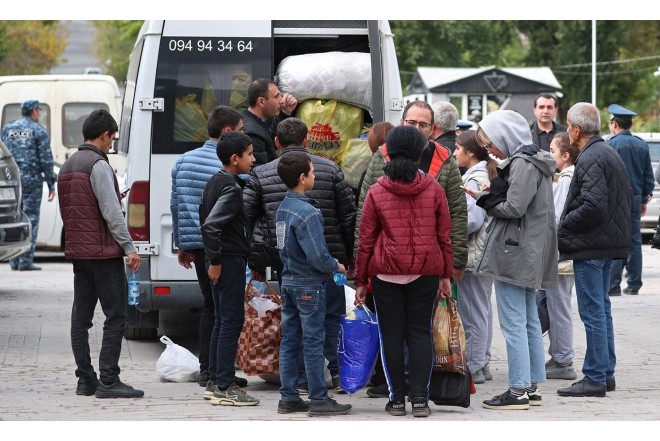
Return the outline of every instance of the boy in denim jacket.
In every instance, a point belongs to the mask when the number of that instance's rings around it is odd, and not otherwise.
[[[343,405],[329,398],[325,384],[323,347],[325,336],[324,328],[326,284],[334,272],[346,272],[346,268],[329,254],[323,234],[323,218],[319,210],[315,208],[316,201],[304,195],[314,187],[314,168],[310,157],[305,152],[287,152],[280,157],[277,169],[278,174],[289,190],[275,215],[277,246],[283,266],[281,290],[282,302],[282,339],[280,349],[281,400],[278,405],[278,413],[287,413],[309,411],[309,416],[347,414],[351,409],[351,405]],[[309,389],[309,402],[301,400],[297,390],[298,382],[298,355],[302,348]]]

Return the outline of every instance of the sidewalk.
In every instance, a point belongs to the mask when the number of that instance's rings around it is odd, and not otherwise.
[[[279,415],[276,411],[279,394],[276,386],[267,383],[257,377],[249,377],[249,392],[262,400],[258,406],[245,408],[214,406],[202,398],[203,388],[195,383],[162,383],[155,372],[155,363],[165,346],[158,341],[124,341],[120,363],[122,380],[146,392],[143,399],[103,400],[75,395],[76,380],[69,339],[69,328],[73,275],[68,261],[49,259],[38,263],[44,269],[37,273],[10,271],[8,264],[0,263],[0,419],[7,421],[253,421],[324,421],[336,429],[331,432],[333,439],[353,438],[344,422],[391,421],[413,424],[413,416],[394,418],[383,412],[387,399],[369,399],[363,389],[352,396],[342,395],[334,396],[339,402],[353,404],[350,415],[318,419],[302,414]],[[660,421],[660,251],[644,246],[644,285],[639,296],[624,296],[611,298],[618,358],[616,375],[617,389],[605,398],[563,398],[556,395],[555,389],[569,385],[572,381],[550,380],[542,388],[544,405],[525,411],[498,411],[483,409],[481,402],[507,389],[506,351],[498,320],[494,320],[493,358],[490,365],[494,380],[478,386],[469,409],[431,405],[433,413],[426,421],[444,422],[449,421]],[[194,315],[185,323],[164,323],[160,335],[166,333],[174,341],[196,351]],[[573,305],[577,371],[581,367],[585,348],[584,330],[579,318],[574,297]],[[95,326],[90,330],[92,357],[96,366],[102,334],[102,315],[98,306]],[[528,433],[524,438],[537,439],[536,433]],[[434,430],[438,439],[442,439],[441,431]]]

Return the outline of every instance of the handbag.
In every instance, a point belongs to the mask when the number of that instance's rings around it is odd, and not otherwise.
[[[236,357],[236,361],[241,370],[248,375],[279,374],[279,351],[281,339],[281,298],[266,281],[266,293],[260,294],[253,288],[251,279],[246,288],[244,301],[245,317],[244,323],[239,337]]]
[[[454,372],[436,371],[432,372],[429,388],[429,394],[428,399],[432,401],[437,405],[452,406],[467,408],[470,406],[470,396],[471,376],[468,369],[465,374]]]

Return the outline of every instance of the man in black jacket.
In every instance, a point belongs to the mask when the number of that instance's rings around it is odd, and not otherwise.
[[[549,151],[549,146],[556,133],[566,132],[566,127],[554,121],[558,108],[557,98],[550,94],[539,94],[534,101],[534,113],[536,120],[530,127],[533,141],[541,150]]]
[[[276,129],[279,122],[291,115],[297,104],[297,100],[290,94],[282,94],[277,86],[273,81],[266,79],[257,79],[248,87],[248,103],[249,107],[242,112],[244,123],[243,132],[251,138],[254,150],[254,156],[256,160],[255,166],[265,164],[276,158],[274,139]]]
[[[627,258],[630,237],[630,224],[632,205],[632,193],[625,166],[617,151],[607,145],[599,135],[600,119],[598,109],[589,103],[577,103],[567,112],[568,131],[571,142],[579,147],[580,151],[575,167],[574,175],[558,227],[559,260],[573,260],[577,298],[580,317],[585,326],[587,345],[582,371],[585,377],[569,387],[557,390],[560,396],[589,396],[604,397],[607,391],[615,390],[614,374],[616,361],[610,299],[608,295],[610,269],[613,259]]]
[[[282,267],[276,246],[275,214],[288,189],[277,174],[278,159],[267,164],[252,169],[250,182],[245,189],[245,206],[250,223],[253,227],[253,236],[250,257],[248,263],[257,280],[265,280],[264,274],[266,267],[271,267],[279,273]],[[308,196],[317,201],[317,208],[321,211],[324,221],[324,236],[330,254],[341,263],[348,267],[352,253],[356,210],[352,190],[347,184],[340,167],[331,160],[310,154],[314,168],[315,176],[314,189],[308,192]],[[335,387],[338,387],[337,340],[341,316],[345,311],[344,288],[329,281],[326,288],[326,306],[324,355],[328,361],[328,365]],[[289,118],[278,124],[275,144],[286,153],[292,151],[306,151],[308,129],[304,122],[297,118]]]

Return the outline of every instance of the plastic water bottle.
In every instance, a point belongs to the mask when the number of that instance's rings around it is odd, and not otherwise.
[[[137,305],[139,302],[140,287],[139,284],[139,278],[136,272],[131,270],[128,282],[128,305]]]
[[[344,286],[346,283],[347,279],[345,274],[340,272],[335,272],[333,276],[333,279],[336,285],[340,286]]]

